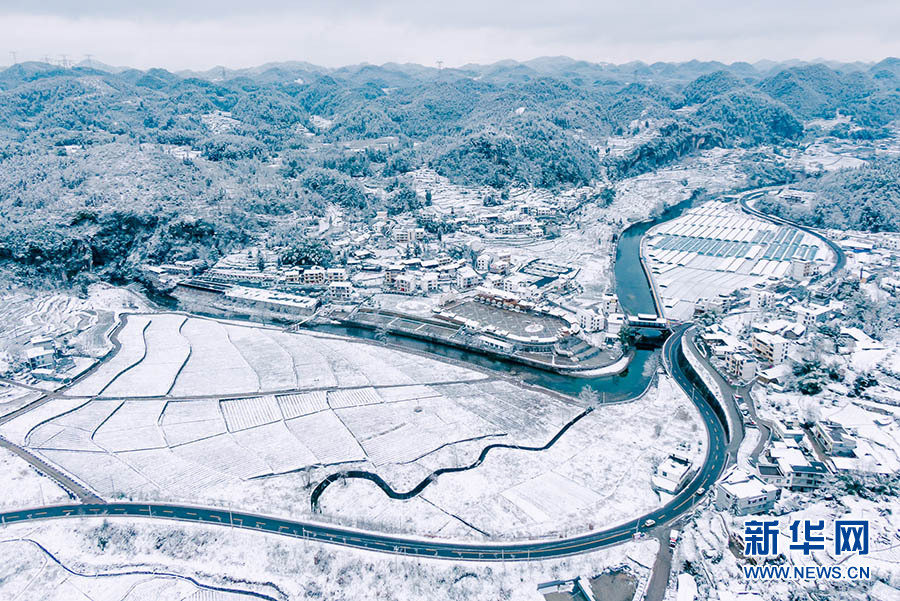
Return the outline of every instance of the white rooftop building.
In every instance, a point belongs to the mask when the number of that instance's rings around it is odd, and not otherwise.
[[[765,482],[757,476],[749,473],[734,465],[716,485],[715,505],[718,510],[727,510],[738,516],[770,512],[781,495],[778,488]]]

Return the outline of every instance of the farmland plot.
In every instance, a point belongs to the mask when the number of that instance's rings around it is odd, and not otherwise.
[[[73,411],[54,418],[50,421],[37,425],[26,437],[27,445],[39,448],[72,449],[92,451],[100,450],[92,440],[92,436],[94,429],[113,413],[122,401],[94,401],[81,406]]]
[[[269,467],[260,459],[239,446],[229,435],[224,434],[173,447],[173,452],[180,457],[199,465],[203,465],[219,472],[242,479],[270,473]]]
[[[137,495],[149,493],[156,490],[155,486],[146,478],[120,460],[117,456],[103,452],[86,452],[45,449],[39,452],[47,459],[73,475],[94,490],[103,495],[114,495],[118,494]]]
[[[333,409],[338,409],[348,407],[356,407],[382,403],[383,399],[377,393],[374,388],[368,387],[364,388],[337,390],[328,392],[328,404]]]
[[[430,398],[441,397],[440,393],[434,389],[427,386],[416,384],[408,385],[385,387],[378,388],[378,394],[383,398],[385,402],[393,402],[411,400],[418,400]]]
[[[305,389],[337,386],[337,381],[325,356],[321,351],[321,345],[318,339],[304,334],[290,334],[279,332],[266,332],[269,336],[288,352],[294,365],[296,386],[301,390]]]
[[[112,452],[157,448],[163,448],[167,445],[157,422],[166,404],[165,401],[147,401],[125,401],[95,432],[93,438],[97,445]]]
[[[182,498],[190,498],[211,488],[234,481],[229,475],[216,471],[196,462],[184,458],[168,449],[154,449],[128,452],[120,454],[121,459],[145,476],[162,490]]]
[[[178,372],[185,363],[190,353],[190,346],[187,339],[178,332],[187,319],[183,315],[170,314],[154,315],[144,334],[147,349],[146,356],[136,365],[116,378],[103,392],[103,396],[111,397],[160,396],[167,394],[173,383]]]
[[[191,355],[178,377],[172,390],[172,395],[185,396],[248,393],[258,392],[260,385],[259,377],[232,343],[228,335],[228,330],[220,323],[210,320],[191,318],[182,328],[182,333],[191,343]]]
[[[351,433],[336,415],[330,411],[325,411],[289,420],[285,423],[294,435],[303,442],[322,464],[329,464],[365,460],[365,453]]]
[[[282,420],[281,410],[273,395],[220,401],[221,408],[228,430],[233,432]]]
[[[218,402],[214,400],[204,400],[202,401],[175,401],[167,403],[160,421],[167,443],[171,446],[182,444],[223,433],[226,431],[226,425],[219,409]]]
[[[328,404],[326,390],[304,393],[277,395],[276,398],[285,419],[289,419],[321,411],[329,408]]]
[[[118,376],[126,370],[138,364],[144,357],[146,351],[144,333],[150,322],[150,318],[143,315],[132,315],[127,318],[125,326],[119,331],[118,338],[121,344],[120,350],[88,377],[74,385],[66,393],[71,396],[92,396],[100,394]]]
[[[261,391],[269,391],[293,389],[297,387],[297,379],[294,369],[292,356],[274,340],[270,338],[267,331],[263,329],[228,325],[226,328],[231,341],[257,374]]]
[[[241,446],[261,458],[270,468],[273,473],[282,473],[300,469],[318,463],[316,456],[288,429],[283,422],[277,422],[233,433],[232,438]]]

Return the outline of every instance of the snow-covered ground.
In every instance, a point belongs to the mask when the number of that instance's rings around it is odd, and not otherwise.
[[[280,600],[329,599],[416,601],[423,599],[514,599],[524,601],[543,601],[536,587],[545,582],[582,576],[588,578],[623,565],[646,577],[659,545],[655,539],[631,542],[606,550],[564,559],[526,562],[480,563],[405,558],[348,549],[260,533],[202,525],[172,525],[146,520],[119,520],[86,519],[42,523],[36,526],[18,525],[0,527],[0,541],[30,538],[41,545],[69,568],[83,574],[112,574],[133,570],[153,571],[139,580],[124,576],[85,579],[73,576],[61,583],[61,574],[31,542],[0,542],[0,596],[5,599],[22,598],[135,601],[142,599],[205,601],[242,601],[251,597],[200,596],[177,578],[163,574],[194,577],[200,584],[250,591]],[[139,586],[138,592],[128,592],[131,585]]]
[[[103,284],[89,286],[87,298],[77,297],[71,293],[34,291],[20,289],[0,295],[0,352],[7,351],[14,355],[18,355],[31,338],[37,336],[51,336],[72,345],[74,352],[95,357],[100,356],[109,350],[108,331],[112,328],[116,315],[124,311],[137,311],[148,310],[148,305],[140,296],[128,290]]]
[[[34,507],[64,502],[69,500],[68,494],[51,480],[39,474],[21,458],[0,447],[0,480],[3,484],[3,492],[0,496],[0,510]]]
[[[897,524],[893,516],[898,510],[896,502],[875,502],[846,495],[830,501],[820,500],[800,510],[790,511],[798,495],[789,495],[776,508],[775,514],[779,520],[778,549],[787,565],[830,566],[840,564],[845,571],[849,566],[869,566],[872,579],[856,583],[819,581],[754,581],[745,578],[741,567],[748,563],[737,554],[743,550],[737,542],[729,543],[729,535],[743,534],[743,518],[736,518],[708,507],[698,512],[695,519],[684,529],[673,559],[673,574],[679,578],[686,573],[692,575],[699,589],[698,599],[716,599],[724,601],[754,599],[762,601],[807,598],[852,600],[895,599],[900,597],[900,542],[897,535]],[[869,555],[835,556],[832,536],[828,534],[835,519],[870,520]],[[791,539],[788,524],[805,519],[826,523],[826,549],[806,556],[799,550],[790,550]],[[666,599],[680,601],[675,586],[670,586]]]
[[[208,503],[292,516],[310,516],[310,488],[328,474],[348,466],[375,471],[398,490],[408,490],[440,467],[470,465],[490,442],[541,447],[584,409],[576,401],[524,387],[504,378],[414,354],[319,334],[289,334],[279,330],[170,314],[130,315],[118,337],[123,347],[98,370],[58,398],[0,427],[0,433],[66,470],[104,496]],[[649,483],[655,467],[676,448],[702,459],[703,426],[692,405],[665,376],[657,387],[636,402],[599,407],[576,424],[551,448],[540,452],[494,449],[477,469],[442,476],[421,495],[407,502],[391,500],[369,481],[332,485],[321,498],[321,519],[424,534],[471,537],[517,537],[589,530],[632,518],[661,504]],[[150,369],[159,371],[158,379],[146,377]]]

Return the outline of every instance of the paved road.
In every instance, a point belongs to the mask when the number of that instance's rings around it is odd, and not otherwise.
[[[728,438],[724,424],[716,415],[704,390],[695,386],[684,369],[680,341],[687,326],[683,326],[671,336],[663,349],[664,361],[672,376],[694,401],[709,433],[706,459],[689,485],[667,504],[639,518],[611,528],[575,537],[511,543],[466,543],[402,537],[305,522],[250,513],[163,503],[148,504],[134,503],[91,503],[54,506],[0,513],[0,524],[82,516],[117,516],[145,517],[230,526],[376,551],[423,557],[490,561],[538,559],[579,554],[627,541],[638,531],[653,530],[680,517],[691,509],[702,497],[696,494],[701,487],[709,491],[724,469],[727,457]],[[657,525],[645,526],[646,520],[653,520]]]

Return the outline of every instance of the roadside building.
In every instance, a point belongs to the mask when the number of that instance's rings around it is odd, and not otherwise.
[[[757,476],[746,472],[737,466],[733,466],[716,485],[715,507],[721,511],[728,511],[737,516],[766,513],[774,509],[774,505],[780,497],[780,490],[776,486],[767,483]]]
[[[748,353],[738,351],[730,353],[726,356],[726,370],[733,376],[740,381],[747,381],[755,376],[758,365],[757,360]]]
[[[675,495],[683,486],[687,481],[691,473],[692,463],[689,458],[678,453],[672,453],[658,466],[655,473],[651,478],[652,487],[656,490],[664,492],[671,495]]]
[[[780,335],[763,332],[754,332],[752,336],[752,346],[753,350],[761,359],[765,363],[773,365],[777,365],[785,362],[789,348],[789,341]]]
[[[476,269],[481,272],[486,272],[490,270],[492,259],[490,255],[486,254],[482,254],[477,257],[476,262]]]
[[[25,355],[31,369],[53,369],[56,363],[55,352],[54,350],[39,346],[26,348]]]
[[[805,431],[801,427],[797,420],[785,419],[787,420],[772,420],[772,430],[778,440],[787,441],[792,441],[799,443],[805,435]]]
[[[791,265],[791,274],[793,279],[798,280],[804,280],[818,275],[821,263],[817,261],[802,259],[793,259]]]
[[[766,482],[773,485],[799,492],[807,492],[821,487],[825,482],[829,473],[827,468],[823,462],[809,460],[796,442],[792,441],[775,441],[759,459],[757,467],[760,478]]]

